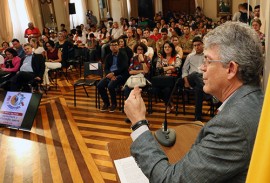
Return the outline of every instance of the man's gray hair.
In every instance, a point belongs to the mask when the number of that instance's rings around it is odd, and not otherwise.
[[[245,84],[260,85],[260,77],[262,73],[263,65],[262,45],[259,40],[257,33],[247,25],[243,23],[237,22],[227,22],[222,25],[209,32],[204,38],[204,45],[205,49],[211,48],[213,47],[217,47],[219,54],[220,60],[222,60],[225,65],[231,61],[235,61],[239,65],[238,74],[238,78]]]

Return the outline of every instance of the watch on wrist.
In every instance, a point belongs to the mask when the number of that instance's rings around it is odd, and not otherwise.
[[[150,126],[149,125],[149,124],[147,120],[141,120],[139,121],[133,125],[131,127],[132,131],[134,131],[140,127],[144,125]]]

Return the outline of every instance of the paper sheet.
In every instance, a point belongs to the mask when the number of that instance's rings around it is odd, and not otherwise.
[[[98,63],[90,63],[89,65],[89,69],[92,70],[98,70]]]
[[[120,179],[121,183],[149,183],[149,181],[147,177],[146,177],[138,166],[133,157],[131,156],[126,158],[115,160],[114,161],[117,171],[118,175]]]

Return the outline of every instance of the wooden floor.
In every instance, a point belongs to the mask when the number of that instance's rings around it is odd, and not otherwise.
[[[77,106],[74,108],[73,97],[73,83],[79,76],[77,71],[71,71],[69,74],[69,82],[62,76],[58,81],[58,89],[51,87],[47,95],[44,93],[41,103],[34,125],[34,129],[38,131],[41,125],[39,120],[44,121],[48,120],[50,125],[45,128],[50,129],[49,136],[52,139],[43,139],[37,135],[31,135],[27,138],[31,140],[36,139],[37,142],[44,141],[45,144],[49,143],[53,146],[57,147],[57,141],[51,141],[57,137],[62,143],[62,140],[69,142],[71,150],[61,150],[61,152],[54,150],[50,146],[37,148],[40,151],[46,151],[48,160],[44,165],[43,169],[33,171],[38,171],[34,178],[26,179],[21,175],[21,179],[14,179],[14,176],[11,172],[14,171],[14,167],[6,167],[4,171],[1,164],[0,177],[0,182],[74,182],[75,179],[78,182],[116,182],[116,176],[112,161],[109,156],[107,148],[108,142],[128,138],[131,132],[130,125],[124,122],[125,114],[118,110],[113,113],[106,112],[102,113],[95,106],[95,98],[94,87],[89,87],[88,91],[91,96],[87,97],[82,87],[77,89]],[[194,105],[189,103],[186,107],[186,115],[182,115],[182,109],[180,104],[180,113],[177,117],[174,113],[168,115],[169,127],[176,126],[180,123],[193,121],[194,117]],[[150,123],[150,129],[155,130],[161,127],[164,117],[164,108],[162,102],[153,103],[153,107],[154,113],[146,116]],[[204,111],[203,121],[205,122],[210,119],[208,112],[209,106],[204,102],[203,112]],[[6,136],[10,136],[22,138],[21,132],[14,132],[13,130],[4,132]],[[60,166],[61,172],[54,172],[53,166]],[[4,147],[0,137],[0,151]],[[76,154],[76,149],[80,149],[80,153]],[[54,162],[53,158],[48,157],[53,156],[58,162]],[[6,159],[1,155],[0,161]],[[54,127],[59,131],[55,134]],[[9,177],[5,176],[8,172]],[[69,124],[66,128],[65,124]],[[9,179],[11,175],[13,179]],[[48,166],[48,170],[45,169]]]

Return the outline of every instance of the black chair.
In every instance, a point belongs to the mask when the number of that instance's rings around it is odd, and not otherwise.
[[[102,63],[100,62],[93,63],[88,62],[84,62],[84,78],[76,81],[73,86],[74,86],[74,106],[76,106],[76,88],[80,86],[82,86],[83,87],[85,92],[87,96],[88,97],[89,97],[88,93],[85,87],[86,86],[95,86],[95,91],[96,109],[97,107],[98,102],[99,104],[98,97],[97,84],[99,81],[103,76],[103,72]],[[99,76],[99,78],[97,79],[91,79],[87,78],[91,75],[94,76]]]
[[[42,93],[44,92],[47,96],[47,88],[42,85],[43,81],[44,80],[40,80],[34,79],[28,83],[29,89],[30,87],[30,92],[32,93],[39,92],[37,93]]]
[[[81,76],[82,66],[85,61],[87,61],[89,53],[89,50],[86,48],[80,48],[76,47],[78,48],[72,48],[74,49],[70,51],[75,53],[74,54],[72,52],[72,56],[73,55],[75,56],[70,58],[66,61],[66,78],[67,76],[67,72],[70,67],[70,66],[74,66],[76,68],[78,65],[79,67],[79,73],[81,78]]]
[[[64,73],[62,69],[62,66],[61,68],[51,69],[48,71],[49,78],[50,82],[56,87],[56,90],[58,86],[57,81],[59,75],[63,73]]]

